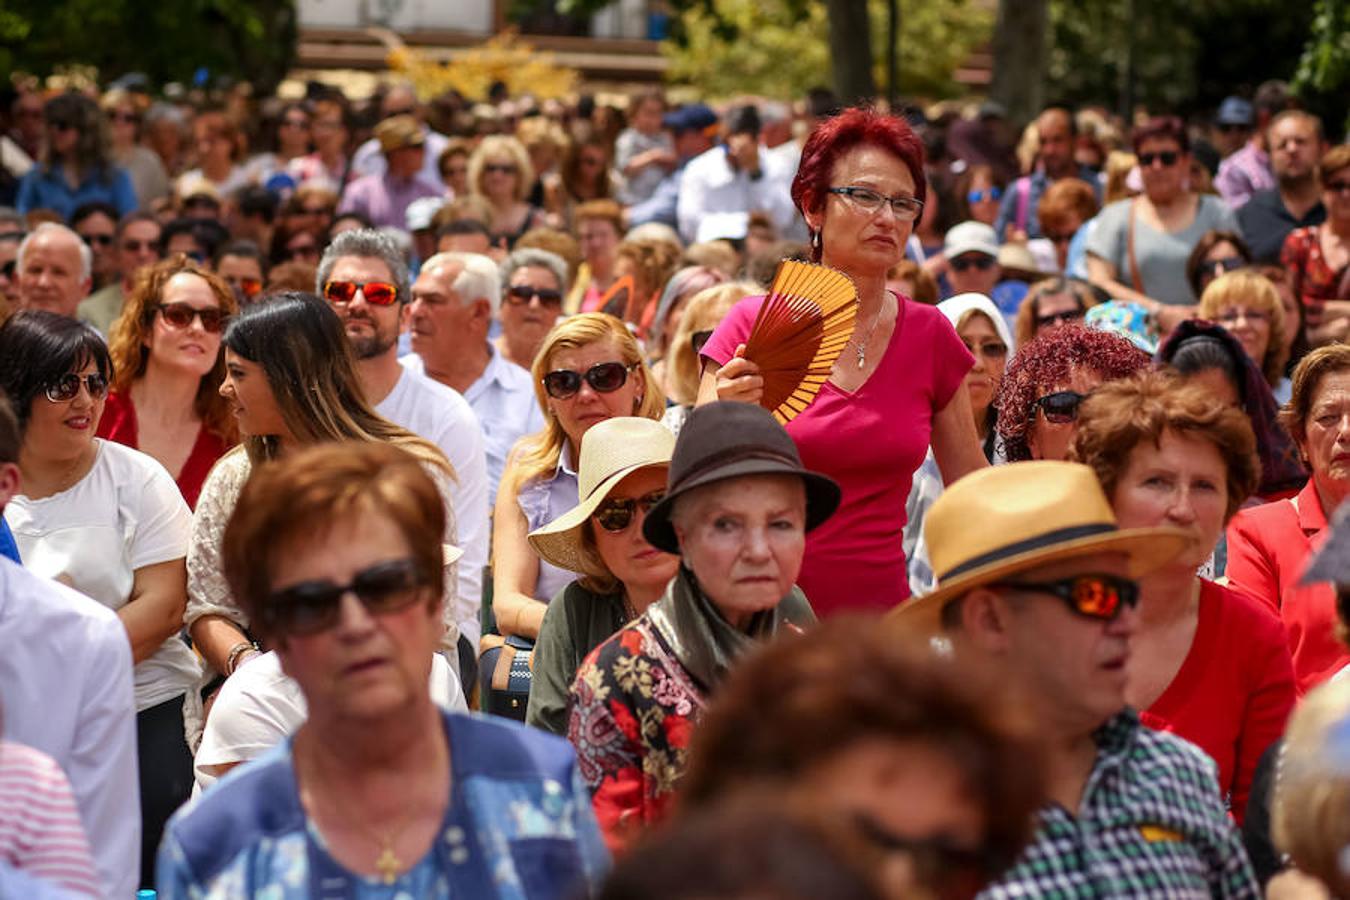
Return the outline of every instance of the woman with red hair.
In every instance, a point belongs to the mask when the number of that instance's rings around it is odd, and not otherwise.
[[[806,557],[798,581],[819,616],[850,610],[886,610],[909,597],[901,538],[911,480],[930,444],[947,483],[987,464],[980,447],[964,379],[974,360],[940,311],[887,290],[886,274],[901,258],[926,196],[922,143],[903,119],[866,109],[849,109],[819,126],[806,141],[791,193],[811,232],[812,260],[846,273],[857,287],[858,311],[854,333],[813,403],[787,425],[806,466],[835,478],[844,492],[837,514],[808,536]],[[734,307],[704,346],[700,404],[719,399],[759,403],[764,380],[756,363],[744,357],[744,344],[764,298],[751,296]]]

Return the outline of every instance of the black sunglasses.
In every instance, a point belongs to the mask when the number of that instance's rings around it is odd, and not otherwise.
[[[533,297],[537,297],[543,307],[560,308],[563,300],[561,291],[554,289],[535,288],[523,285],[509,287],[507,294],[509,302],[513,305],[527,305]]]
[[[696,357],[700,354],[703,348],[714,333],[712,329],[707,329],[694,332],[690,335],[690,340],[693,351]]]
[[[637,368],[639,364],[626,365],[620,362],[608,362],[594,365],[583,374],[572,370],[562,369],[549,372],[543,377],[542,382],[547,394],[555,399],[561,400],[570,398],[579,392],[583,380],[599,393],[610,393],[616,391],[626,383],[629,372]]]
[[[69,402],[77,397],[82,384],[86,386],[91,399],[98,400],[106,395],[109,385],[108,377],[100,373],[95,372],[84,376],[70,373],[47,385],[45,389],[45,395],[50,402],[56,403]]]
[[[1066,311],[1038,316],[1036,321],[1039,328],[1045,328],[1059,324],[1064,324],[1082,320],[1085,314],[1082,309],[1075,309]]]
[[[1141,168],[1150,168],[1156,161],[1161,162],[1164,167],[1169,167],[1175,164],[1179,158],[1179,153],[1174,151],[1163,151],[1155,153],[1142,153],[1138,155],[1138,161]]]
[[[407,607],[418,599],[418,588],[430,585],[431,580],[412,559],[400,559],[375,564],[357,573],[348,585],[336,585],[329,581],[307,581],[270,594],[261,612],[265,625],[271,630],[290,635],[313,635],[332,627],[339,622],[342,596],[352,592],[369,612],[376,615],[394,612]]]
[[[1071,391],[1059,391],[1038,398],[1032,405],[1031,417],[1038,408],[1043,412],[1047,421],[1054,424],[1067,424],[1076,420],[1079,406],[1087,395]]]
[[[640,497],[617,499],[611,498],[604,501],[591,516],[605,531],[616,534],[621,533],[627,529],[634,519],[639,508],[644,515],[665,497],[665,489],[658,489]]]
[[[1137,583],[1131,579],[1107,574],[1087,574],[1045,582],[995,582],[991,586],[1020,591],[1028,591],[1051,594],[1064,601],[1073,612],[1089,618],[1108,621],[1115,619],[1123,606],[1136,607],[1138,602],[1139,591]]]
[[[991,269],[995,262],[993,258],[981,255],[973,258],[965,257],[955,259],[950,261],[950,265],[953,270],[957,272],[963,272],[971,268],[975,268],[981,271]]]
[[[85,235],[81,235],[82,240],[88,245],[92,246],[96,244],[100,246],[108,246],[112,244],[114,240],[114,235],[98,234],[89,234]]]

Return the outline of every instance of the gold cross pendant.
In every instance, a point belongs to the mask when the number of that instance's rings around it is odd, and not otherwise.
[[[381,878],[386,885],[391,885],[395,883],[402,868],[401,862],[394,852],[392,846],[386,845],[375,862],[375,866]]]

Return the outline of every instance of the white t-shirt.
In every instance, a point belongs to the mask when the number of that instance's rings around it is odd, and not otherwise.
[[[404,368],[394,388],[375,408],[380,415],[438,446],[452,465],[456,478],[450,489],[457,527],[456,543],[464,552],[459,561],[456,606],[453,616],[461,634],[476,647],[481,630],[479,616],[481,605],[483,570],[487,564],[490,533],[488,497],[489,489],[482,429],[468,402],[456,390]]]
[[[195,782],[194,795],[209,788],[220,776],[215,767],[248,761],[265,753],[295,731],[307,719],[307,707],[299,684],[283,673],[277,653],[270,651],[249,660],[223,684],[211,709],[194,762]],[[430,682],[431,700],[443,709],[468,712],[457,671],[439,652],[433,655]]]
[[[18,494],[4,510],[26,568],[37,574],[64,583],[114,611],[128,604],[136,569],[186,557],[191,528],[191,513],[171,476],[155,459],[123,445],[95,438],[96,460],[86,476],[65,491],[37,500]],[[133,669],[137,712],[180,696],[194,687],[201,673],[196,656],[176,634]]]

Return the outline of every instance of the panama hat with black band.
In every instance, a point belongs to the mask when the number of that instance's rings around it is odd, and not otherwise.
[[[931,635],[942,631],[942,609],[950,602],[979,587],[1005,581],[1022,572],[1079,557],[1116,551],[1128,557],[1127,576],[1137,579],[1172,561],[1191,540],[1185,531],[1169,527],[1121,529],[1092,469],[1082,464],[1056,461],[1031,461],[982,469],[957,481],[936,500],[925,518],[924,533],[937,583],[935,592],[908,601],[889,614],[893,622],[907,629]]]
[[[673,454],[665,497],[648,512],[643,527],[646,540],[655,548],[678,554],[681,550],[670,518],[676,499],[697,488],[742,476],[780,474],[799,476],[804,484],[806,495],[806,531],[811,530],[829,518],[838,507],[841,495],[839,486],[829,477],[803,468],[796,446],[786,431],[768,411],[757,405],[731,401],[719,401],[692,409],[681,429]]]

